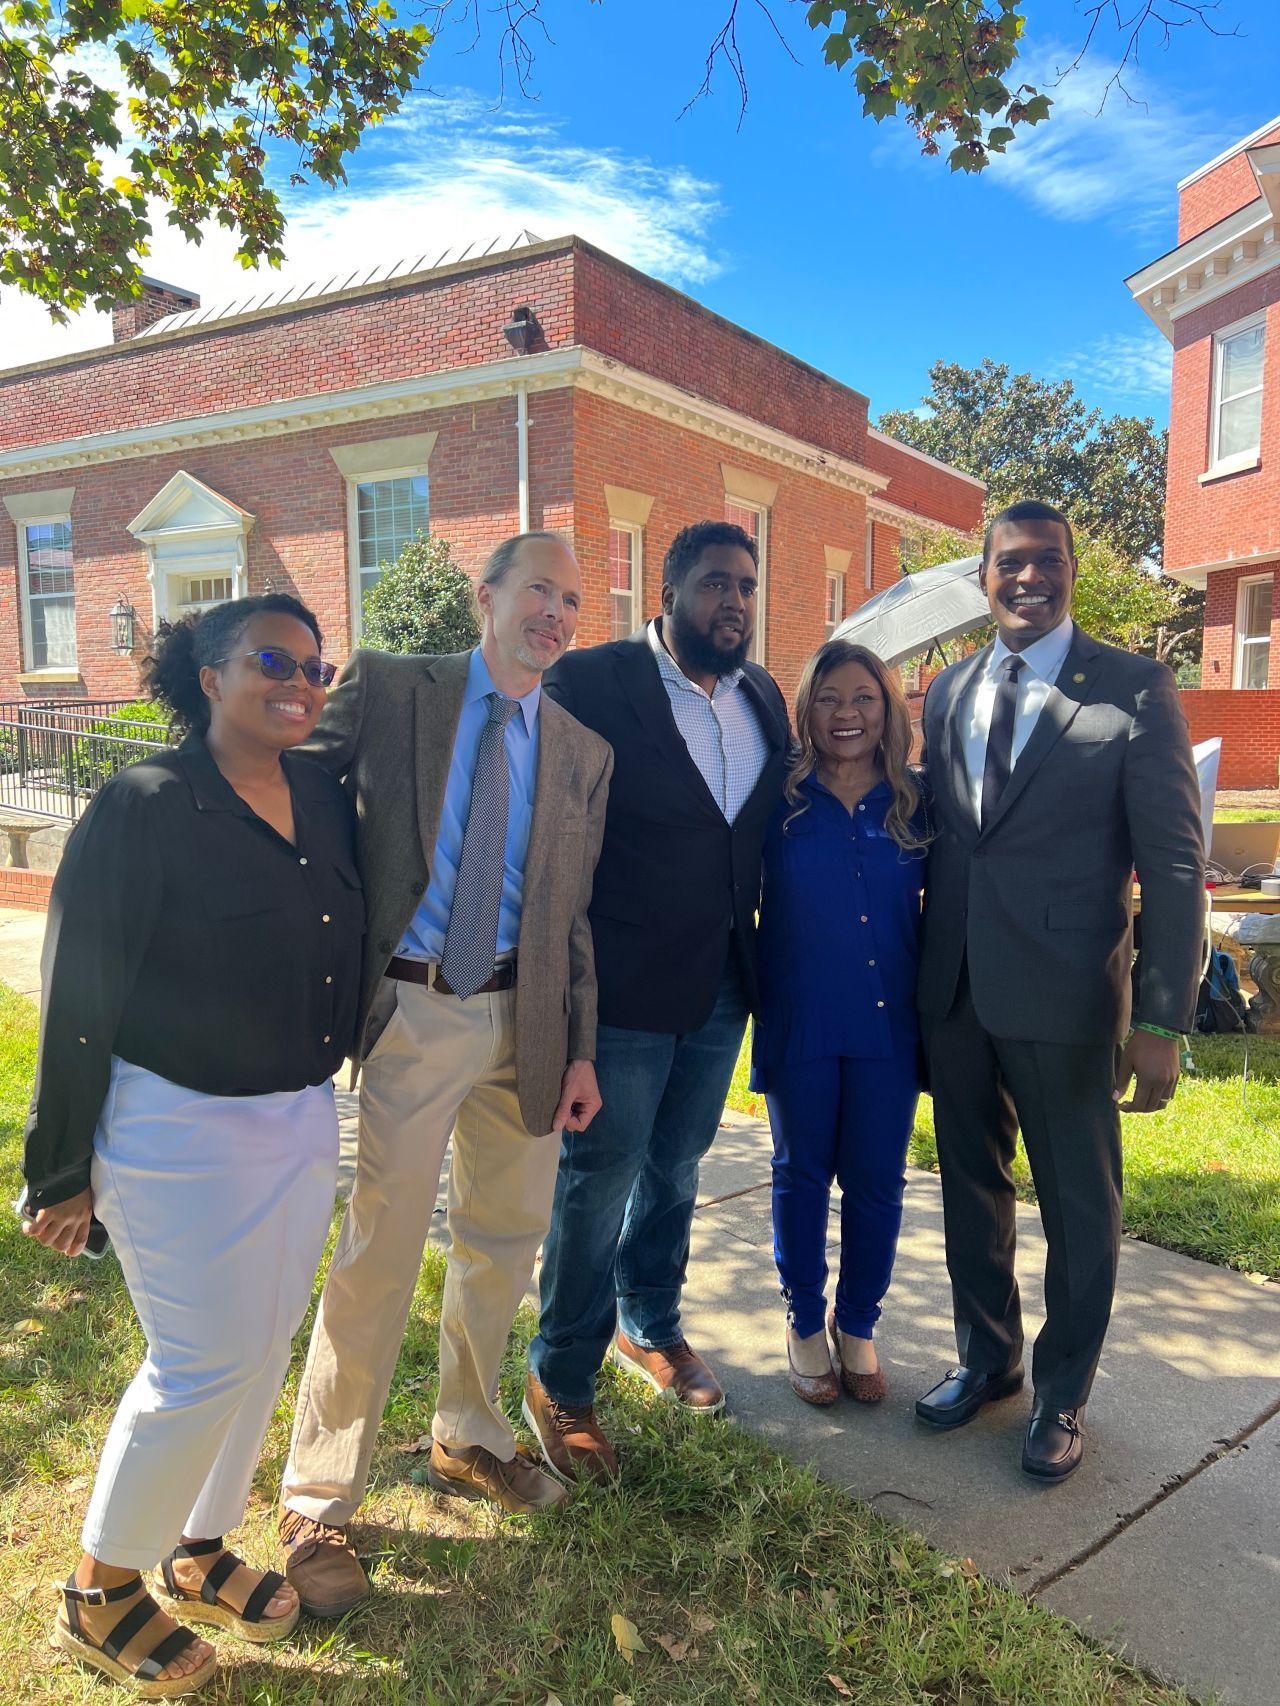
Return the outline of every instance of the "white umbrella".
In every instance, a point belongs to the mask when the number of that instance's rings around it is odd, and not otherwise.
[[[977,628],[992,619],[987,599],[978,584],[979,556],[973,556],[917,571],[865,602],[835,628],[831,638],[846,640],[865,646],[888,664],[896,664]]]

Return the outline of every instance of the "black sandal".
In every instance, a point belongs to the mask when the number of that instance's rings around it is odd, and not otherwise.
[[[132,1639],[156,1616],[165,1615],[138,1575],[115,1588],[81,1588],[72,1577],[57,1589],[62,1595],[67,1618],[56,1617],[49,1644],[133,1690],[141,1699],[174,1698],[194,1692],[212,1677],[218,1665],[214,1655],[189,1675],[163,1679],[160,1673],[199,1638],[188,1628],[179,1626],[160,1639],[147,1655],[132,1668],[120,1662],[120,1655]],[[82,1628],[79,1604],[104,1605],[140,1594],[137,1604],[123,1615],[99,1644]]]
[[[219,1600],[218,1592],[239,1567],[253,1569],[234,1553],[225,1548],[222,1537],[179,1544],[160,1564],[164,1594],[173,1601],[186,1603],[191,1608],[184,1613],[191,1621],[225,1628],[245,1640],[260,1644],[283,1639],[291,1633],[298,1622],[301,1610],[300,1603],[282,1617],[268,1619],[263,1615],[269,1603],[286,1583],[285,1577],[276,1571],[265,1572],[240,1612]],[[198,1595],[177,1582],[172,1561],[178,1557],[194,1558],[222,1552],[205,1576]]]

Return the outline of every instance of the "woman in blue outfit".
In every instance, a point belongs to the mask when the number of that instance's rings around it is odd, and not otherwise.
[[[886,1390],[872,1338],[892,1269],[901,1217],[905,1156],[920,1087],[914,995],[927,836],[920,787],[907,768],[912,726],[897,675],[864,647],[833,639],[807,665],[796,698],[798,749],[780,804],[766,834],[758,948],[762,999],[754,1030],[752,1086],[766,1095],[774,1143],[772,1206],[777,1266],[788,1307],[787,1346],[791,1385],[800,1397],[816,1405],[834,1402],[841,1384],[855,1400],[877,1402]],[[838,1382],[824,1332],[828,1204],[833,1179],[841,1188],[841,1257],[834,1307],[826,1321],[841,1374]]]

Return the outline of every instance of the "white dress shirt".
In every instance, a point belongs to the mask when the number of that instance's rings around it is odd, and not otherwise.
[[[693,760],[727,821],[732,824],[754,789],[769,755],[769,745],[759,718],[742,685],[744,671],[739,669],[716,680],[711,696],[684,675],[665,647],[658,619],[648,623],[648,637],[677,727]]]
[[[980,671],[960,711],[964,755],[975,817],[981,822],[982,786],[988,738],[999,677],[1006,658],[1017,655],[1024,665],[1017,678],[1017,695],[1012,754],[1013,768],[1027,743],[1063,665],[1073,637],[1073,619],[1068,615],[1053,629],[1019,653],[1013,653],[998,636],[993,644],[984,669]]]

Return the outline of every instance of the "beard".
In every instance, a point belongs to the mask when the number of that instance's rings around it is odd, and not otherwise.
[[[731,650],[718,645],[714,639],[695,628],[681,612],[678,605],[664,618],[668,633],[681,659],[698,672],[725,678],[741,669],[747,658],[751,637],[744,633],[744,637]]]

